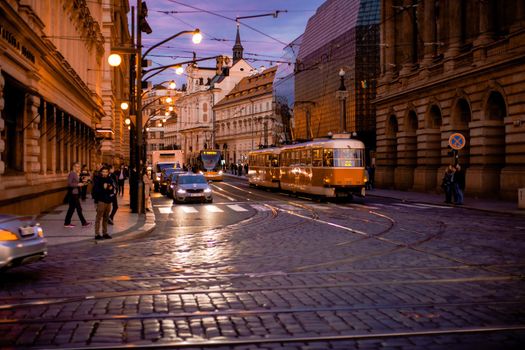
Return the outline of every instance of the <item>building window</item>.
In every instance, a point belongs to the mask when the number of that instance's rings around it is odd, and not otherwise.
[[[5,106],[2,114],[5,121],[4,129],[1,134],[1,138],[5,141],[5,148],[2,154],[2,159],[4,159],[6,164],[6,175],[24,171],[23,170],[23,128],[24,104],[25,94],[23,90],[17,88],[9,83],[9,80],[6,79],[6,84],[4,90],[4,96]]]

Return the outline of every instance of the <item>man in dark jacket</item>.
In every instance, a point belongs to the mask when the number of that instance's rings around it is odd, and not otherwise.
[[[93,197],[95,201],[96,207],[95,238],[97,240],[113,238],[107,233],[108,221],[112,202],[115,195],[115,186],[113,181],[109,176],[109,170],[107,167],[103,167],[100,171],[100,175],[96,178],[95,177],[93,192]],[[103,236],[100,235],[100,225],[102,221],[102,226]]]
[[[112,209],[109,215],[108,222],[111,225],[113,225],[113,219],[118,209],[118,200],[117,195],[113,196],[112,199]],[[109,177],[111,180],[113,184],[112,185],[116,194],[118,193],[118,180],[117,176],[114,171],[114,167],[111,165],[108,166],[109,170]]]
[[[464,204],[463,203],[464,198],[465,180],[465,174],[460,165],[458,164],[457,164],[453,179],[453,191],[455,204],[460,205]]]

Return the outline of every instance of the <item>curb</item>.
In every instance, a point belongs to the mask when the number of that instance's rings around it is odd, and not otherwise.
[[[397,197],[385,195],[375,194],[371,194],[367,191],[367,197],[387,198],[397,200],[402,202],[415,203],[420,203],[424,204],[440,206],[445,207],[462,208],[464,209],[480,211],[490,213],[495,213],[509,216],[513,216],[518,217],[525,216],[525,211],[522,213],[517,210],[515,211],[506,211],[493,209],[489,209],[476,207],[465,205],[461,205],[459,206],[451,204],[447,205],[447,204],[431,202],[423,200],[403,199]]]
[[[94,240],[94,233],[92,237],[72,242],[66,242],[52,245],[48,245],[48,247],[58,247],[68,245],[72,246],[75,245],[84,245],[87,243],[102,244],[106,244],[112,242],[120,242],[132,239],[139,238],[149,235],[156,227],[156,219],[153,211],[150,215],[146,215],[145,219],[137,218],[137,224],[123,231],[117,232],[112,234],[112,239],[110,240],[98,241]]]
[[[525,216],[525,211],[521,211],[518,209],[511,211],[507,211],[494,209],[490,209],[475,207],[467,205],[455,206],[457,205],[449,205],[441,203],[437,203],[423,200],[403,199],[398,197],[376,194],[370,194],[370,192],[367,192],[367,197],[385,198],[397,200],[402,202],[417,203],[421,203],[431,205],[435,205],[445,207],[454,207],[467,209],[490,213],[495,213],[510,216],[516,217],[520,217]],[[240,177],[236,175],[230,174],[224,174],[224,175],[232,178],[236,178],[242,180],[246,180],[245,176]]]

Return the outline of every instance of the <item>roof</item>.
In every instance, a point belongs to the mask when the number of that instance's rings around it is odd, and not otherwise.
[[[380,0],[328,0],[318,8],[316,12],[308,21],[300,48],[298,58],[301,60],[326,44],[336,39],[350,30],[358,26],[365,26],[380,23]]]
[[[266,94],[272,94],[273,88],[273,82],[277,68],[277,66],[269,68],[258,74],[251,76],[244,77],[222,100],[215,104],[214,108],[233,103],[242,100]]]

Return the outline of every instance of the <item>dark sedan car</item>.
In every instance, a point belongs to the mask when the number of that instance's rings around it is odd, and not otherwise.
[[[186,172],[183,169],[179,168],[167,168],[163,170],[162,170],[160,178],[159,186],[160,192],[161,194],[166,195],[168,190],[169,184],[169,177],[173,174]]]
[[[178,176],[182,174],[186,174],[188,173],[184,171],[180,172],[176,171],[178,172],[174,172],[169,175],[166,181],[166,195],[170,198],[174,198],[173,195],[174,194],[173,191],[177,181]]]
[[[0,214],[0,270],[25,264],[42,259],[47,256],[47,243],[44,237],[43,231],[39,224],[33,222],[31,217],[23,217],[11,215]]]

